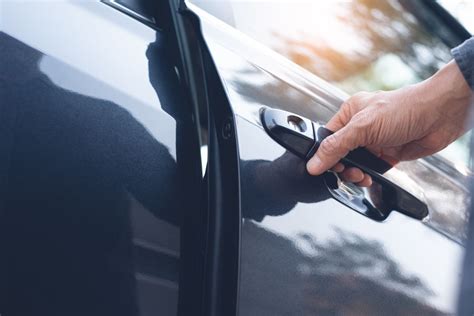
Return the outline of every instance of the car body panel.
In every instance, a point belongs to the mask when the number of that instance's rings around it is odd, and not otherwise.
[[[0,264],[6,280],[1,282],[2,314],[61,315],[76,313],[92,315],[167,315],[200,313],[177,296],[182,289],[183,246],[181,220],[185,210],[198,215],[183,221],[186,226],[206,227],[205,218],[199,218],[201,188],[198,181],[202,173],[196,119],[183,92],[175,56],[169,56],[166,39],[158,31],[103,3],[84,1],[58,1],[47,3],[2,1],[1,42],[2,82],[1,127],[11,127],[12,132],[4,128],[1,137],[8,152],[0,158],[9,172],[0,177],[1,243],[7,254]],[[210,309],[234,312],[237,304],[241,315],[323,314],[448,314],[454,311],[462,256],[467,196],[463,175],[455,168],[441,168],[427,160],[400,165],[392,174],[397,183],[423,191],[430,206],[431,218],[423,223],[393,211],[385,222],[374,222],[331,198],[321,177],[310,177],[304,173],[304,164],[271,140],[261,127],[258,112],[263,105],[283,109],[325,123],[348,95],[331,85],[190,5],[201,19],[203,31],[235,115],[223,122],[235,122],[236,133],[217,122],[213,135],[218,143],[211,160],[214,176],[233,175],[223,181],[227,188],[241,188],[218,197],[234,201],[240,196],[242,221],[231,223],[238,214],[216,202],[216,215],[228,211],[225,221],[214,220],[221,233],[207,243],[227,256],[208,259],[208,248],[197,240],[189,244],[206,260],[186,257],[191,273],[201,274],[200,267],[228,267],[218,271],[207,271],[210,281],[203,291],[200,283],[188,285],[196,301],[210,300]],[[222,161],[233,169],[217,175]],[[234,167],[233,155],[238,148],[240,163]],[[213,294],[215,280],[223,290]],[[235,229],[242,225],[241,238]],[[227,101],[222,96],[213,103]],[[210,88],[221,89],[215,82]]]
[[[325,315],[394,314],[440,315],[454,313],[464,250],[461,244],[464,237],[457,230],[466,226],[467,190],[463,182],[451,176],[426,161],[404,163],[388,173],[390,178],[403,187],[411,187],[428,195],[431,217],[423,223],[394,212],[383,222],[376,222],[353,211],[346,206],[330,198],[323,181],[316,180],[295,194],[294,188],[304,177],[295,181],[292,175],[276,175],[286,168],[288,174],[305,168],[293,159],[265,133],[260,123],[259,110],[263,107],[284,109],[323,123],[331,117],[347,95],[197,8],[189,5],[201,18],[204,34],[225,86],[237,120],[237,136],[241,161],[241,194],[243,219],[241,253],[240,302],[240,315],[265,315],[312,314]],[[273,172],[266,173],[264,167],[249,169],[248,164],[257,161],[277,168],[269,167]],[[450,207],[440,207],[435,195],[441,191],[445,193],[442,197],[451,203]],[[248,191],[246,187],[251,180],[260,183],[261,190]],[[256,207],[254,200],[275,200],[274,204]],[[437,215],[454,216],[456,224],[437,219]]]
[[[3,314],[62,315],[82,314],[93,315],[177,315],[181,249],[180,229],[182,210],[199,206],[196,174],[201,178],[201,167],[198,138],[191,108],[179,85],[178,74],[168,53],[165,40],[160,33],[103,3],[88,1],[56,1],[47,3],[6,1],[1,3],[2,17],[1,26],[2,104],[0,117],[14,129],[6,190],[0,199],[3,205],[0,231],[4,245],[6,280],[2,284]],[[196,173],[181,173],[193,167]]]

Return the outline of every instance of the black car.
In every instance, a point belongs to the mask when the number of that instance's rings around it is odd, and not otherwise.
[[[425,79],[451,58],[449,50],[471,35],[435,1],[377,0],[289,2],[142,0],[62,1],[4,1],[0,2],[0,131],[0,315],[447,315],[455,312],[466,233],[468,190],[467,144],[464,137],[439,155],[400,164],[381,175],[371,163],[361,166],[376,179],[371,189],[343,182],[333,172],[313,178],[306,173],[304,155],[297,156],[301,139],[313,141],[320,125],[327,121],[349,94],[362,90],[391,89]],[[280,132],[272,135],[272,121]]]

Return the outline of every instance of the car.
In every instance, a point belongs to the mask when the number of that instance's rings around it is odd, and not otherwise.
[[[295,147],[305,134],[328,121],[348,95],[360,90],[394,88],[425,79],[450,58],[449,50],[471,35],[435,1],[391,1],[315,2],[307,4],[227,1],[129,0],[78,1],[62,0],[51,2],[1,2],[0,41],[0,127],[1,131],[0,214],[1,250],[0,315],[443,315],[455,313],[468,216],[468,147],[465,137],[438,155],[399,164],[381,175],[370,162],[360,166],[374,176],[374,186],[364,189],[343,181],[334,172],[313,178],[305,172],[305,159],[297,156]],[[309,20],[318,32],[314,45],[292,31]],[[264,118],[269,116],[283,134],[274,135]],[[292,143],[281,140],[280,135],[293,137]]]

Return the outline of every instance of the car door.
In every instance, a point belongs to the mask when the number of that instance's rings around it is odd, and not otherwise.
[[[43,1],[2,1],[0,27],[0,133],[1,145],[0,202],[1,270],[0,315],[164,315],[189,314],[200,309],[203,268],[203,254],[199,230],[204,226],[202,209],[203,181],[198,118],[187,88],[179,78],[183,70],[174,29],[169,27],[173,10],[168,2],[134,1]]]
[[[422,79],[434,71],[449,57],[449,49],[465,37],[464,31],[456,33],[452,18],[447,23],[445,12],[425,6],[423,2],[383,2],[367,1],[341,2],[347,6],[354,4],[359,31],[366,32],[367,38],[390,46],[389,39],[399,32],[408,36],[386,54],[377,55],[369,71],[347,78],[343,71],[348,67],[356,71],[362,64],[351,64],[351,60],[319,42],[312,46],[297,39],[278,40],[298,22],[284,18],[308,10],[313,22],[319,19],[327,23],[324,7],[333,4],[309,2],[301,4],[227,1],[235,15],[218,20],[211,15],[223,11],[214,8],[215,1],[196,1],[197,6],[189,4],[190,8],[199,15],[203,24],[203,32],[226,90],[235,117],[239,156],[241,213],[242,219],[238,309],[240,315],[442,315],[455,313],[469,196],[465,184],[469,170],[440,156],[401,164],[384,175],[402,188],[419,196],[429,208],[429,217],[422,221],[401,213],[395,207],[385,219],[379,220],[357,211],[351,201],[356,201],[361,194],[357,189],[341,182],[334,188],[322,177],[310,177],[305,173],[304,162],[276,143],[262,127],[261,110],[275,108],[293,112],[298,116],[324,123],[333,115],[347,95],[338,88],[354,89],[384,85],[389,89],[399,79],[403,85]],[[320,72],[317,77],[278,54],[275,50],[305,67],[309,65]],[[350,46],[354,39],[342,37],[330,44]],[[281,27],[265,33],[266,22]],[[339,199],[334,190],[343,190],[347,200]],[[331,65],[325,57],[335,53],[336,63]],[[335,33],[345,31],[340,26],[334,24]],[[400,73],[399,77],[390,79],[389,72]],[[326,23],[317,24],[330,34]],[[376,73],[369,82],[365,76]],[[320,54],[314,59],[310,59],[311,54]],[[330,84],[320,77],[335,83]]]

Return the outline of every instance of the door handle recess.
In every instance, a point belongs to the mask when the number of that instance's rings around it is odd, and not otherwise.
[[[384,220],[393,209],[416,219],[423,219],[429,215],[427,204],[381,175],[386,172],[394,166],[363,148],[356,148],[340,161],[346,166],[356,167],[371,176],[374,184],[369,188],[363,189],[351,184],[343,184],[334,173],[328,173],[324,175],[328,189],[334,198],[366,216],[379,221]],[[300,116],[286,111],[268,108],[261,108],[260,113],[261,123],[269,136],[279,144],[302,159],[308,161],[314,154],[323,140],[333,133],[322,125]]]

